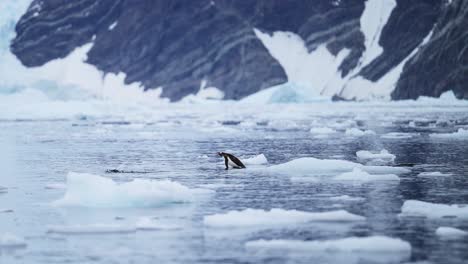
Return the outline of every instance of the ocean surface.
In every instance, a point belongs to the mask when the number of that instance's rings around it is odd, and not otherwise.
[[[237,103],[179,104],[155,106],[144,110],[130,107],[123,111],[110,105],[98,114],[90,111],[67,112],[56,105],[49,109],[3,115],[0,121],[2,171],[0,177],[0,240],[3,234],[4,245],[0,247],[0,264],[18,263],[400,263],[424,261],[428,263],[465,263],[468,259],[468,236],[448,240],[435,234],[439,226],[455,227],[468,232],[468,217],[449,217],[399,216],[405,200],[415,200],[444,204],[468,204],[468,136],[456,131],[468,128],[468,105],[464,103],[429,102],[373,103],[338,103],[255,105],[244,105]],[[379,152],[384,149],[397,157],[393,164],[411,163],[415,165],[399,175],[400,181],[339,181],[295,171],[278,172],[271,166],[306,157],[357,162],[356,151],[363,150]],[[81,182],[66,181],[70,172],[89,174],[90,179],[101,176],[122,184],[138,179],[157,181],[168,179],[192,189],[209,190],[184,202],[174,202],[183,192],[174,192],[171,199],[147,207],[141,198],[127,203],[125,190],[111,197],[109,204],[93,204],[94,197],[107,196],[106,187],[78,186]],[[270,210],[274,208],[312,212],[343,210],[366,218],[359,222],[317,221],[279,225],[263,225],[216,227],[206,225],[203,217],[248,209]],[[308,250],[298,253],[291,249],[259,250],[246,247],[246,242],[258,240],[277,240],[322,241],[375,235],[398,238],[411,244],[410,254],[371,252],[350,252],[342,249]],[[230,152],[243,160],[262,154],[267,158],[268,164],[249,165],[243,170],[224,170],[223,160],[215,154],[219,151]],[[62,205],[55,203],[73,188],[75,197],[88,202],[83,206]],[[141,218],[163,224],[160,228],[132,228]],[[420,173],[438,171],[446,176],[422,177]],[[374,131],[361,135],[352,132],[351,128]],[[9,234],[22,243],[8,243],[5,234]],[[324,128],[331,128],[327,133],[314,133]],[[113,168],[125,173],[106,173]],[[430,135],[444,133],[442,137]]]

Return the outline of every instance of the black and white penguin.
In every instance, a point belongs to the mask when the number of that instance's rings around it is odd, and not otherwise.
[[[229,168],[230,167],[236,169],[240,169],[245,168],[245,166],[238,158],[231,154],[222,152],[218,152],[218,155],[224,157],[226,169],[227,171]]]

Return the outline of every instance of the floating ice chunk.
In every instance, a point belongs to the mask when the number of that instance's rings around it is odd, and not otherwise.
[[[384,149],[379,152],[381,153],[374,153],[369,151],[361,150],[356,152],[356,154],[358,161],[368,164],[376,165],[380,165],[389,164],[393,163],[396,157],[396,156],[390,153],[385,149]]]
[[[356,122],[353,120],[344,120],[344,121],[332,123],[333,124],[328,124],[331,128],[338,129],[345,129],[356,125]]]
[[[382,166],[381,166],[364,166],[360,168],[367,172],[373,174],[398,174],[407,173],[411,171],[410,169],[403,167]]]
[[[313,127],[315,128],[311,128],[309,132],[313,134],[331,134],[336,133],[336,130],[333,129],[328,127]]]
[[[370,174],[366,172],[359,168],[354,168],[352,172],[349,172],[343,173],[335,177],[334,176],[334,180],[347,181],[398,181],[400,180],[398,176],[394,174]]]
[[[182,229],[182,227],[177,225],[169,224],[165,224],[159,223],[149,217],[141,217],[136,223],[136,229],[139,230],[175,230]]]
[[[345,133],[347,136],[360,137],[364,136],[375,135],[376,133],[374,131],[370,130],[361,130],[357,128],[348,128],[350,129],[346,129]]]
[[[62,225],[50,226],[46,229],[48,233],[69,234],[103,234],[124,233],[131,233],[136,232],[136,228],[134,226],[130,226],[111,224],[94,224],[90,225]]]
[[[444,173],[437,171],[433,172],[422,172],[418,174],[418,177],[445,177],[452,176],[452,174],[448,173]]]
[[[381,138],[388,139],[404,139],[411,138],[415,136],[419,136],[421,134],[417,133],[409,133],[393,132],[389,132],[391,133],[387,133],[381,136]]]
[[[260,154],[258,155],[250,158],[244,159],[242,159],[242,162],[246,165],[259,165],[268,164],[268,161],[264,154]]]
[[[446,239],[455,239],[463,237],[468,235],[468,232],[460,229],[449,227],[438,227],[435,233],[440,237]]]
[[[360,197],[354,197],[347,195],[343,195],[339,196],[329,197],[330,200],[337,201],[361,201],[365,200],[364,198]]]
[[[468,139],[468,129],[459,128],[457,132],[451,133],[436,133],[430,134],[431,139],[432,138],[451,139]]]
[[[415,200],[408,200],[404,202],[402,207],[400,216],[423,216],[429,218],[455,217],[464,218],[468,218],[468,205],[464,204],[463,205],[457,204],[450,205],[433,203],[426,202]]]
[[[48,184],[43,188],[48,189],[66,189],[67,187],[67,185],[62,183],[52,183]]]
[[[383,236],[371,236],[369,237],[352,237],[334,240],[318,240],[312,241],[290,240],[262,240],[250,241],[245,244],[246,248],[250,250],[285,250],[293,252],[298,252],[311,253],[319,251],[339,253],[340,252],[364,252],[387,253],[392,253],[403,252],[409,257],[411,250],[411,245],[407,242],[398,238],[394,238]]]
[[[352,169],[358,168],[366,172],[373,174],[396,174],[409,172],[408,168],[385,166],[365,166],[361,164],[352,162],[351,161],[331,159],[319,159],[311,157],[306,157],[304,158],[300,158],[281,164],[270,166],[268,169],[275,172],[296,176],[300,175],[315,176],[334,176],[338,173],[354,171]]]
[[[242,227],[265,226],[273,226],[305,223],[314,221],[319,222],[339,222],[360,221],[365,219],[365,217],[353,214],[343,210],[324,212],[307,212],[294,210],[272,209],[269,211],[248,208],[242,211],[233,211],[223,214],[218,214],[206,216],[204,218],[204,223],[206,226],[217,227]]]
[[[150,207],[159,206],[172,203],[183,203],[195,201],[195,194],[203,194],[210,193],[213,191],[201,189],[191,189],[174,181],[166,180],[157,181],[153,180],[137,179],[130,182],[119,184],[110,179],[95,175],[70,172],[67,176],[67,187],[64,197],[54,202],[53,205],[60,206],[108,207]]]
[[[17,248],[26,247],[27,244],[23,238],[19,237],[9,233],[6,233],[0,236],[0,249],[3,248]]]

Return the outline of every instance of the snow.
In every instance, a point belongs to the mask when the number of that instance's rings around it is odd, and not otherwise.
[[[345,135],[354,137],[371,136],[377,134],[374,131],[370,130],[361,130],[357,128],[350,128],[345,130]]]
[[[108,207],[152,207],[176,203],[181,203],[194,202],[196,194],[202,194],[211,193],[212,191],[201,189],[191,189],[179,183],[168,180],[157,180],[136,179],[130,182],[119,184],[110,179],[91,174],[70,172],[67,176],[67,186],[65,195],[60,199],[54,202],[53,205],[58,206]]]
[[[400,216],[421,216],[429,218],[442,218],[448,216],[461,218],[466,219],[468,218],[468,205],[455,204],[451,205],[434,203],[425,202],[416,200],[408,200],[404,202],[402,207]]]
[[[444,239],[454,239],[461,238],[468,235],[468,232],[463,230],[451,227],[438,227],[435,233],[440,237]]]
[[[363,66],[368,64],[376,58],[383,52],[383,48],[378,43],[380,39],[381,33],[383,28],[387,22],[393,9],[396,7],[396,0],[369,0],[365,2],[365,9],[360,19],[361,31],[363,32],[365,39],[364,43],[365,47],[365,51],[360,62]]]
[[[324,212],[309,212],[294,210],[287,210],[274,208],[269,211],[249,208],[241,211],[230,211],[224,214],[216,214],[203,217],[205,226],[214,227],[243,227],[266,226],[278,226],[300,224],[314,221],[315,222],[339,222],[360,221],[365,220],[365,218],[348,212],[343,210]]]
[[[26,247],[27,244],[24,239],[13,234],[9,233],[4,233],[6,234],[0,235],[0,249],[3,248],[11,248]]]
[[[264,154],[259,154],[259,155],[248,158],[242,159],[241,161],[246,165],[261,165],[268,164],[268,161]]]
[[[180,102],[183,103],[204,103],[208,101],[206,100],[222,100],[224,97],[224,92],[215,87],[207,87],[207,83],[208,83],[206,80],[202,80],[200,86],[199,91],[195,94],[190,94],[184,97]]]
[[[352,172],[346,172],[334,177],[334,180],[345,181],[359,181],[363,182],[374,181],[398,181],[400,180],[398,176],[394,174],[370,174],[366,172],[359,168],[354,168]]]
[[[452,174],[448,173],[444,173],[437,171],[433,171],[435,172],[422,172],[417,175],[419,177],[445,177],[452,176]]]
[[[468,139],[468,129],[459,128],[457,132],[449,133],[436,133],[430,134],[431,139],[432,138],[447,139],[457,139],[463,140]]]
[[[289,81],[301,88],[299,92],[311,98],[321,96],[321,92],[329,80],[334,76],[337,71],[339,66],[349,53],[349,49],[343,49],[338,53],[336,57],[328,51],[325,44],[321,45],[309,53],[304,41],[301,37],[291,32],[283,32],[279,31],[275,32],[271,35],[264,33],[257,29],[254,29],[254,32],[264,45],[272,56],[277,59],[285,71]]]
[[[333,240],[315,240],[311,241],[291,240],[260,240],[250,241],[245,244],[246,248],[252,250],[284,250],[309,253],[320,251],[337,253],[342,252],[364,252],[387,253],[392,253],[403,252],[409,257],[411,250],[411,245],[407,242],[398,238],[394,238],[383,236],[371,236],[369,237],[351,237]]]
[[[396,157],[396,156],[390,153],[385,149],[383,149],[378,153],[371,152],[369,151],[361,150],[356,152],[357,160],[366,164],[378,165],[393,164]]]

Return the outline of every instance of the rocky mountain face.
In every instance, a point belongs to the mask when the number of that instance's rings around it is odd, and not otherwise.
[[[295,33],[303,39],[309,52],[313,52],[319,45],[325,44],[330,53],[335,55],[345,48],[350,51],[339,67],[342,76],[346,76],[357,67],[365,48],[365,38],[361,28],[360,19],[366,4],[366,0],[283,0],[279,1],[263,0],[92,0],[34,0],[16,26],[17,37],[11,42],[11,51],[28,67],[40,66],[54,59],[65,57],[78,47],[90,42],[94,44],[88,54],[87,61],[105,73],[126,73],[125,83],[140,82],[147,89],[163,87],[162,95],[176,101],[199,90],[202,81],[223,91],[226,99],[239,99],[268,87],[287,82],[286,72],[254,33],[254,28],[264,32],[287,31]],[[381,31],[380,39],[376,40],[383,49],[382,53],[359,71],[358,75],[370,81],[377,81],[408,57],[433,29],[432,38],[408,60],[392,94],[393,99],[415,98],[420,95],[439,96],[442,92],[453,89],[458,97],[468,98],[468,13],[468,0],[454,0],[450,4],[445,0],[396,0],[396,6]]]

